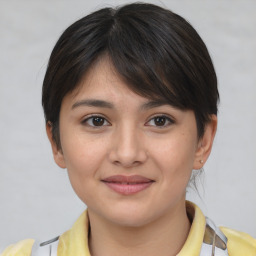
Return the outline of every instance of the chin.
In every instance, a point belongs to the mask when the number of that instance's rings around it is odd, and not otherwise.
[[[136,218],[136,216],[132,216],[126,217],[127,216],[122,216],[122,218],[114,219],[113,218],[113,223],[119,226],[129,228],[137,228],[142,227],[148,224],[151,221],[149,221],[143,216],[139,216],[141,217]]]
[[[129,209],[124,209],[124,208],[119,210],[115,209],[115,212],[111,212],[108,216],[107,218],[113,223],[120,226],[127,227],[136,228],[141,227],[146,225],[154,220],[154,216],[152,216],[148,213],[153,212],[149,210],[136,209],[132,209],[132,207],[129,207]]]

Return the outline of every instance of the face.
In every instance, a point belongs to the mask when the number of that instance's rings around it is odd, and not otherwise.
[[[79,197],[88,207],[89,212],[107,221],[127,226],[140,226],[151,222],[162,216],[171,214],[182,205],[184,205],[186,188],[193,168],[198,169],[202,167],[200,160],[206,160],[208,153],[205,146],[212,143],[213,129],[208,132],[212,136],[198,140],[196,123],[193,111],[184,111],[177,109],[163,102],[156,102],[133,93],[115,72],[110,63],[106,59],[102,59],[87,73],[77,91],[66,96],[63,100],[60,113],[60,132],[61,150],[57,149],[52,140],[53,151],[56,163],[63,168],[67,168],[71,184]],[[49,127],[48,134],[51,139],[51,132]]]

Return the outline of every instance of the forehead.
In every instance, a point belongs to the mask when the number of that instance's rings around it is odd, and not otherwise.
[[[109,58],[106,55],[105,57],[98,59],[88,70],[84,75],[81,80],[76,89],[69,94],[67,98],[73,101],[77,101],[82,100],[88,97],[98,99],[104,99],[108,98],[110,102],[111,101],[118,101],[119,97],[122,100],[128,100],[128,98],[133,98],[136,103],[136,101],[143,102],[154,101],[155,103],[168,104],[168,101],[162,97],[158,96],[145,96],[140,93],[134,92],[133,87],[125,81],[117,71]]]

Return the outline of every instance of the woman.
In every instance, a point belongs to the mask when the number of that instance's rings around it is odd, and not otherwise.
[[[192,170],[200,170],[210,154],[217,126],[217,104],[219,99],[216,74],[207,49],[199,35],[183,18],[172,12],[154,5],[136,3],[113,9],[107,8],[94,12],[71,25],[62,35],[53,49],[44,80],[42,101],[45,115],[47,135],[50,140],[55,161],[61,168],[67,168],[70,180],[75,192],[88,208],[75,223],[71,229],[57,238],[39,243],[32,240],[25,240],[6,249],[2,255],[93,255],[123,255],[177,255],[181,256],[194,255],[256,255],[256,241],[249,235],[225,228],[218,229],[211,220],[206,219],[198,207],[185,199],[186,188],[189,184]]]

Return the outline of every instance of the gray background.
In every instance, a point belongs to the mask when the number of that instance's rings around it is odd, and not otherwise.
[[[40,103],[41,85],[49,55],[58,37],[65,28],[79,18],[101,7],[127,3],[127,1],[62,1],[50,1],[0,0],[0,7],[0,155],[0,249],[12,243],[25,238],[34,238],[49,239],[60,234],[69,228],[85,207],[76,196],[69,184],[66,172],[58,168],[53,161],[50,147],[45,134],[43,114]],[[206,43],[213,59],[218,76],[221,99],[218,131],[212,154],[204,169],[203,185],[199,187],[201,198],[194,192],[189,192],[188,198],[198,203],[205,213],[219,225],[224,225],[249,233],[256,238],[256,135],[256,7],[256,1],[183,1],[149,1],[169,8],[185,17],[194,25]]]

